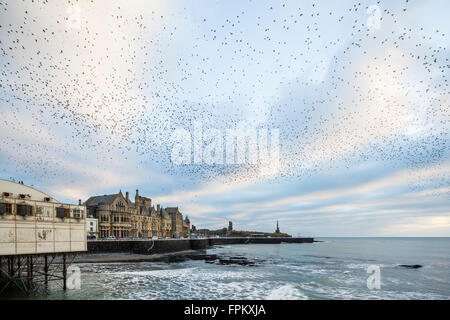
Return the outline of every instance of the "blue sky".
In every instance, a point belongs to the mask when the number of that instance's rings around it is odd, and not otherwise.
[[[6,1],[0,2],[0,64],[0,178],[22,180],[64,201],[72,202],[92,196],[128,190],[134,196],[135,189],[164,206],[178,205],[197,227],[221,228],[232,221],[237,229],[273,231],[278,219],[282,231],[297,235],[320,236],[450,236],[449,79],[448,50],[450,23],[446,16],[450,6],[447,1],[281,1],[106,1],[50,2],[46,4]],[[265,164],[250,165],[198,164],[175,165],[171,156],[174,144],[172,133],[181,128],[193,136],[193,125],[201,122],[204,131],[215,129],[222,133],[240,127],[279,131],[279,166],[276,172],[263,175]]]

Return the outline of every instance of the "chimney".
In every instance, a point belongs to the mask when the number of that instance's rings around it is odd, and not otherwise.
[[[157,212],[161,211],[160,210],[160,204],[157,204]]]
[[[82,205],[82,200],[80,198],[78,201],[79,206],[80,205]]]
[[[129,193],[127,190],[126,195],[126,200],[128,204],[129,202]]]

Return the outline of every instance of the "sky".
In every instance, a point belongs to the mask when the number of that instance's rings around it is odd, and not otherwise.
[[[281,231],[297,236],[450,236],[449,69],[449,1],[265,1],[257,0],[202,1],[120,1],[49,1],[0,1],[0,178],[21,181],[53,196],[60,201],[76,203],[92,196],[129,191],[132,199],[136,190],[164,206],[178,206],[197,228],[223,228],[232,220],[235,229],[273,232],[278,220]],[[230,132],[239,132],[243,140],[227,143]],[[234,148],[245,151],[241,162],[234,158]]]

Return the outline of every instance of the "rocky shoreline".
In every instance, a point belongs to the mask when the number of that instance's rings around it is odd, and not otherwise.
[[[158,262],[173,263],[182,262],[190,260],[201,260],[208,264],[227,265],[235,265],[256,266],[264,261],[263,260],[257,259],[250,260],[244,256],[235,256],[211,254],[207,254],[205,250],[186,250],[184,251],[160,254],[154,254],[150,255],[129,253],[99,253],[95,254],[89,253],[79,255],[74,259],[73,263],[124,263],[151,262]],[[421,265],[408,265],[402,264],[397,266],[399,267],[409,269],[418,269],[424,267]]]
[[[115,263],[138,262],[172,262],[178,260],[187,255],[193,254],[199,251],[194,250],[187,250],[185,251],[176,252],[170,253],[158,254],[144,255],[146,254],[123,253],[92,253],[80,254],[75,258],[74,263]]]
[[[87,254],[83,254],[76,257],[73,263],[122,263],[145,262],[163,262],[170,263],[181,262],[191,260],[202,260],[209,264],[230,265],[242,265],[255,266],[263,261],[257,260],[250,260],[243,256],[225,256],[213,254],[206,254],[206,250],[187,250],[185,251],[172,253],[148,255],[127,253]]]

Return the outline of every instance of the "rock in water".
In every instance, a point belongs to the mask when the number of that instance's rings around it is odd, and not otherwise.
[[[409,268],[413,268],[415,269],[423,267],[422,265],[399,265],[400,267]]]

